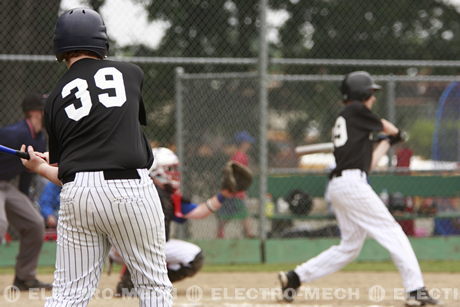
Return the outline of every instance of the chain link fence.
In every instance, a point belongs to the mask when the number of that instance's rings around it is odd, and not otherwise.
[[[189,223],[184,235],[192,238],[237,237],[254,234],[264,237],[287,237],[315,235],[338,235],[328,206],[321,197],[326,172],[333,162],[330,155],[309,155],[299,159],[294,152],[295,146],[329,141],[334,116],[341,106],[338,85],[343,75],[353,70],[368,70],[384,86],[375,109],[378,114],[394,122],[410,134],[409,142],[394,149],[381,167],[405,175],[400,184],[411,193],[403,196],[409,214],[439,212],[447,215],[447,226],[439,226],[433,217],[404,220],[413,224],[413,234],[459,234],[458,220],[449,215],[459,210],[458,194],[444,189],[442,174],[431,172],[433,193],[421,188],[418,194],[412,190],[407,169],[410,160],[412,169],[441,169],[451,175],[456,170],[460,155],[459,98],[457,71],[460,64],[457,58],[460,35],[460,13],[452,1],[361,1],[193,0],[189,1],[111,0],[83,0],[41,1],[0,1],[1,42],[0,47],[1,94],[0,127],[22,119],[21,100],[30,92],[48,93],[66,69],[55,61],[52,49],[53,28],[58,15],[65,9],[81,6],[91,7],[100,12],[106,23],[111,44],[109,59],[133,61],[145,71],[144,93],[149,125],[144,129],[153,146],[166,146],[176,150],[181,157],[184,193],[195,201],[203,200],[217,192],[222,166],[237,150],[237,134],[246,132],[254,139],[248,152],[250,166],[257,177],[246,198],[245,211],[235,219],[219,216]],[[289,196],[297,189],[310,195],[314,206],[307,216],[292,213],[289,208]],[[400,190],[383,181],[376,189],[389,204],[401,202]],[[261,87],[266,90],[268,107],[265,115]],[[267,48],[268,61],[264,67],[264,52]],[[180,66],[186,72],[181,75],[175,71]],[[301,178],[292,182],[281,178]],[[268,181],[264,189],[264,175]]]
[[[323,198],[324,184],[318,184],[317,180],[324,180],[334,164],[333,154],[327,152],[298,157],[294,148],[299,145],[329,142],[331,137],[330,131],[337,114],[343,106],[338,88],[343,75],[269,75],[268,80],[268,123],[267,127],[269,176],[277,180],[276,184],[269,181],[267,198],[262,211],[259,206],[258,191],[255,187],[247,198],[245,208],[234,208],[232,223],[228,223],[229,237],[245,235],[243,217],[249,217],[254,232],[259,228],[261,211],[267,220],[264,230],[269,237],[318,237],[339,236],[339,231],[334,221],[332,208]],[[382,117],[389,118],[409,134],[409,139],[406,143],[395,146],[386,158],[381,161],[378,171],[387,180],[377,185],[376,190],[410,236],[458,234],[458,196],[454,185],[443,193],[440,188],[441,182],[434,180],[434,185],[428,192],[409,188],[412,177],[422,174],[437,177],[440,172],[452,174],[458,173],[459,126],[445,123],[451,121],[458,107],[455,91],[459,78],[454,76],[409,76],[375,75],[375,81],[383,85],[374,111]],[[178,106],[181,116],[178,132],[179,144],[183,145],[183,189],[194,196],[197,201],[203,201],[219,189],[219,172],[226,161],[232,158],[239,149],[235,137],[242,131],[247,131],[255,137],[247,153],[251,160],[250,167],[258,174],[260,162],[260,144],[257,140],[261,130],[259,111],[260,105],[257,97],[258,77],[247,73],[201,74],[186,74],[180,73],[177,78]],[[215,218],[200,222],[198,227],[193,228],[193,237],[206,238],[222,235],[222,219],[229,218],[225,207]],[[396,176],[403,179],[396,188],[385,185]],[[443,218],[425,217],[439,213]],[[412,219],[417,215],[424,218]]]

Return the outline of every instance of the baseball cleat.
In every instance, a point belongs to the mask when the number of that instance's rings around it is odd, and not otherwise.
[[[422,288],[412,291],[408,294],[405,305],[409,307],[416,306],[437,305],[439,306],[444,305],[440,301],[431,297],[428,291],[425,287],[422,287]]]
[[[279,272],[278,274],[278,278],[280,282],[281,286],[283,300],[287,302],[292,302],[294,299],[301,284],[298,276],[294,271],[290,271],[288,272]]]
[[[22,280],[17,277],[15,277],[13,284],[13,286],[17,287],[19,291],[25,291],[33,289],[42,289],[49,290],[53,289],[51,284],[42,282],[36,279],[26,280]]]

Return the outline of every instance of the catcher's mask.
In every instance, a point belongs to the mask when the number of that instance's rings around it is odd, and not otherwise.
[[[343,96],[343,102],[354,100],[361,101],[365,101],[374,94],[374,92],[381,89],[381,86],[375,83],[373,79],[369,73],[365,71],[355,71],[346,75],[341,84],[340,90]]]
[[[149,171],[152,178],[165,185],[169,185],[175,190],[179,188],[180,184],[179,160],[176,154],[171,150],[167,148],[163,147],[153,148],[152,151],[154,157],[154,161]]]
[[[65,53],[73,51],[89,51],[95,53],[101,58],[103,58],[107,55],[109,47],[108,39],[104,22],[101,16],[94,10],[86,8],[74,8],[65,12],[58,18],[55,29],[54,36],[54,52],[58,61],[62,61]]]

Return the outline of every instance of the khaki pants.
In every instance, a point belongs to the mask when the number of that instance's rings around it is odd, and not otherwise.
[[[29,280],[35,278],[39,255],[43,243],[44,233],[44,222],[43,218],[27,196],[22,193],[13,185],[6,181],[0,181],[0,241],[4,238],[9,224],[13,226],[20,236],[20,245],[19,252],[16,259],[15,273],[18,278],[24,280]]]

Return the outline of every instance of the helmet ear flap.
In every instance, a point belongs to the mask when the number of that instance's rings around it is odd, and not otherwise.
[[[342,101],[344,101],[344,102],[349,100],[349,96],[348,94],[349,90],[347,84],[346,84],[349,73],[348,75],[347,73],[341,83],[340,89],[339,87],[341,94],[342,92]]]

